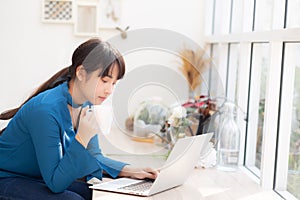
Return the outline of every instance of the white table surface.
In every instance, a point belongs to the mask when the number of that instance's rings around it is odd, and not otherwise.
[[[98,200],[102,199],[109,200],[136,200],[140,199],[147,200],[199,200],[203,199],[208,200],[277,200],[281,199],[273,190],[263,190],[259,184],[254,179],[249,176],[244,168],[240,168],[234,172],[224,172],[214,168],[205,168],[195,168],[184,184],[175,188],[165,191],[149,197],[141,197],[130,195],[93,190],[93,200]],[[131,140],[129,136],[121,132],[116,126],[112,126],[111,134],[107,135],[103,135],[99,137],[100,144],[104,154],[111,158],[123,161],[140,167],[147,166],[158,168],[162,166],[166,159],[162,156],[167,150],[152,143],[135,142]],[[108,179],[103,180],[107,181]]]

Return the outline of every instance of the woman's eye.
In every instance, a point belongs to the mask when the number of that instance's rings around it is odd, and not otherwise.
[[[111,83],[112,85],[116,85],[116,82],[112,82],[112,80],[104,78],[103,78],[100,80],[104,83]]]

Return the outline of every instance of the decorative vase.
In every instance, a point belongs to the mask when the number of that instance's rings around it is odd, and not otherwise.
[[[240,135],[240,131],[238,126],[235,120],[235,105],[232,103],[227,102],[224,104],[224,108],[223,113],[220,117],[221,121],[218,132],[217,139],[217,168],[223,171],[234,171],[237,169],[239,161],[239,157]]]

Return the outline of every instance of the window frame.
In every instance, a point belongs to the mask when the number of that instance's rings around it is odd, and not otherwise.
[[[238,72],[238,83],[237,87],[238,93],[238,106],[245,111],[247,110],[248,102],[249,79],[251,72],[250,66],[252,57],[251,52],[251,43],[268,42],[270,45],[270,68],[268,74],[265,109],[264,132],[262,147],[261,174],[259,181],[263,188],[268,189],[273,189],[281,195],[292,199],[293,195],[286,191],[279,191],[277,186],[285,184],[284,178],[279,175],[285,168],[279,164],[283,162],[287,165],[288,154],[281,155],[285,144],[289,144],[282,132],[286,131],[281,124],[279,120],[279,114],[284,111],[278,109],[285,100],[285,94],[281,94],[282,87],[288,88],[282,85],[284,81],[282,77],[283,71],[286,67],[283,66],[284,44],[288,42],[300,42],[300,27],[294,28],[283,28],[286,27],[287,0],[274,0],[273,10],[272,25],[271,30],[265,31],[253,31],[254,27],[255,0],[244,0],[242,4],[242,32],[236,31],[224,34],[206,34],[204,40],[207,44],[220,44],[229,46],[234,43],[240,43],[240,70]],[[241,143],[240,151],[245,153],[248,144],[246,140],[247,132],[247,125],[245,122],[245,116],[241,115],[237,118],[241,131]],[[205,21],[214,25],[214,16]],[[246,163],[246,158],[243,154],[241,165]],[[225,51],[219,54],[230,55]],[[229,69],[227,77],[231,76]],[[214,13],[216,9],[211,9]],[[227,69],[229,62],[227,61]],[[221,66],[225,66],[222,62]],[[223,59],[224,63],[226,59]],[[246,169],[244,166],[241,167]]]

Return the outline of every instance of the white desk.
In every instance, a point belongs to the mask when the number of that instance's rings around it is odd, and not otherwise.
[[[248,177],[245,173],[240,170],[236,172],[224,172],[214,169],[195,169],[191,175],[188,179],[183,185],[149,197],[140,197],[129,195],[106,192],[99,191],[93,190],[93,200],[103,200],[101,199],[110,200],[137,200],[141,199],[146,200],[199,200],[203,199],[208,200],[283,200],[275,192],[271,191],[264,191],[255,181]]]
[[[235,172],[223,172],[213,168],[204,169],[202,168],[195,168],[191,175],[183,185],[149,197],[140,197],[129,195],[106,192],[98,191],[94,190],[93,195],[93,200],[103,200],[101,199],[110,200],[136,200],[140,199],[147,200],[202,200],[200,199],[210,200],[277,200],[281,199],[274,191],[264,191],[257,182],[252,179],[241,169]],[[103,151],[111,155],[111,157],[115,159],[131,163],[138,166],[150,166],[154,168],[162,166],[164,161],[163,157],[148,155],[152,152],[157,153],[157,149],[153,151],[156,147],[152,144],[133,142],[126,135],[122,134],[120,135],[114,126],[113,130],[114,134],[100,138],[100,141],[105,142],[109,142],[114,145],[102,144],[106,147]],[[139,153],[136,155],[130,155],[128,154],[133,152]],[[119,153],[124,152],[119,155],[112,155],[115,152]]]
[[[282,200],[275,192],[271,191],[264,191],[255,181],[250,178],[241,170],[234,172],[224,172],[211,168],[209,169],[195,169],[191,175],[188,179],[183,185],[149,197],[140,197],[129,195],[98,191],[94,190],[93,193],[93,200],[100,200],[104,199],[109,200],[164,200],[210,200]]]

